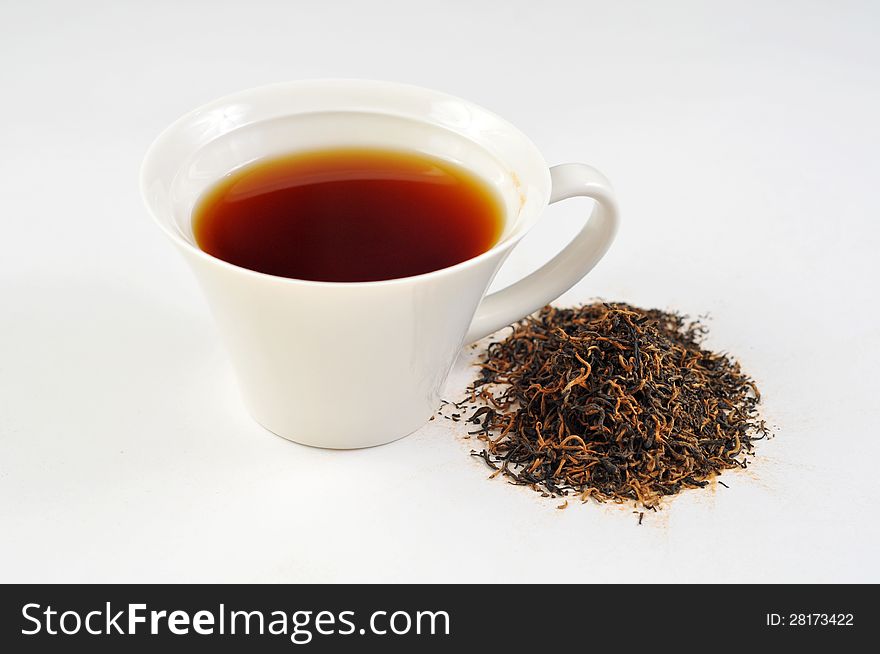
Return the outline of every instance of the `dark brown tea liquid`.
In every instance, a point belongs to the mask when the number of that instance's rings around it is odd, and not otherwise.
[[[503,209],[500,199],[486,182],[458,166],[419,154],[367,149],[336,149],[295,154],[256,162],[228,175],[201,197],[193,213],[193,233],[199,248],[216,257],[242,267],[274,275],[307,280],[342,282],[376,281],[412,276],[451,266],[487,251],[499,240],[503,226]]]

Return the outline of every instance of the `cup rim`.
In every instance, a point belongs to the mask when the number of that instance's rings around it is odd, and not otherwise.
[[[507,120],[478,104],[451,94],[416,85],[357,78],[314,78],[263,85],[242,90],[221,96],[183,114],[159,133],[145,152],[139,176],[142,199],[153,220],[172,241],[187,252],[220,267],[283,284],[314,286],[326,288],[384,287],[423,281],[447,276],[501,254],[516,245],[531,228],[549,203],[550,193],[550,176],[549,167],[537,147],[528,136]],[[425,94],[437,99],[462,103],[504,129],[514,133],[530,151],[530,156],[537,160],[544,173],[544,197],[540,207],[532,218],[516,228],[507,236],[482,253],[453,265],[420,274],[383,280],[345,282],[312,280],[279,276],[240,266],[209,254],[187,239],[158,216],[148,195],[149,169],[157,154],[176,131],[200,114],[234,101],[240,101],[250,95],[276,90],[293,90],[302,91],[311,88],[349,85],[383,90]]]

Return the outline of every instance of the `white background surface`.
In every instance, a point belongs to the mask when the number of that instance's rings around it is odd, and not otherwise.
[[[880,48],[877,4],[835,2],[396,2],[2,2],[0,22],[0,581],[880,581],[878,501],[878,276]],[[777,438],[760,444],[752,468],[722,477],[729,486],[686,492],[638,526],[631,507],[574,504],[563,512],[530,491],[487,479],[488,468],[471,456],[462,426],[437,420],[407,439],[376,449],[342,452],[309,449],[270,435],[247,417],[195,280],[143,209],[137,184],[140,161],[152,138],[178,115],[219,95],[264,83],[322,76],[365,77],[413,83],[454,93],[494,109],[532,136],[551,164],[578,159],[603,169],[618,191],[624,225],[608,257],[560,302],[577,303],[597,296],[712,316],[710,346],[734,352],[759,382]],[[554,206],[505,267],[497,281],[508,284],[549,258],[578,229],[586,202]],[[446,396],[456,398],[473,373],[462,360],[450,381]]]

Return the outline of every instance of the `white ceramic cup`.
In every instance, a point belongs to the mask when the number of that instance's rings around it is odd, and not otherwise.
[[[316,80],[280,84],[248,90],[221,98],[183,116],[161,134],[146,154],[141,177],[143,197],[156,221],[184,255],[201,284],[235,368],[246,405],[259,423],[278,435],[304,444],[332,448],[355,448],[382,444],[402,437],[421,427],[438,408],[441,389],[463,344],[475,341],[529,314],[558,297],[589,272],[608,249],[617,228],[617,208],[608,182],[597,170],[582,164],[565,164],[549,168],[533,143],[511,124],[480,106],[434,90],[384,82],[357,80]],[[281,154],[340,146],[365,146],[421,152],[456,163],[486,180],[500,193],[507,211],[501,240],[489,250],[457,265],[416,276],[385,281],[348,283],[304,281],[267,275],[228,263],[199,250],[192,235],[191,214],[199,196],[222,177],[255,160]],[[485,297],[486,291],[502,263],[549,203],[577,195],[595,199],[593,211],[582,231],[551,261],[521,281]]]

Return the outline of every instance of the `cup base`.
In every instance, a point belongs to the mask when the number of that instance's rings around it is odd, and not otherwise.
[[[274,435],[288,441],[313,448],[335,450],[349,450],[366,449],[388,444],[406,437],[422,428],[439,409],[439,405],[430,412],[419,424],[402,432],[396,431],[389,431],[380,436],[376,436],[372,438],[357,438],[347,439],[350,443],[338,443],[328,442],[327,436],[310,437],[300,433],[296,433],[292,430],[279,429],[269,425],[252,415],[255,422]]]

